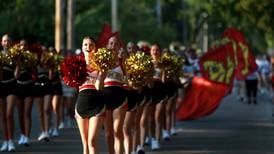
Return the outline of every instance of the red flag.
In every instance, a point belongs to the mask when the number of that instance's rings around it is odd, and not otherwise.
[[[213,81],[231,85],[233,84],[234,72],[235,66],[233,54],[233,53],[229,51],[232,50],[232,46],[229,42],[229,44],[223,45],[217,48],[212,48],[200,58],[199,64],[202,76],[207,79]]]
[[[233,50],[229,51],[232,52],[234,54],[234,58],[235,64],[237,66],[235,69],[235,77],[240,80],[244,80],[247,76],[248,75],[253,72],[257,69],[257,66],[255,62],[255,57],[248,44],[244,36],[238,29],[232,28],[228,28],[223,32],[222,37],[225,42],[231,42],[233,47]]]
[[[230,89],[230,86],[228,85],[210,81],[206,79],[198,77],[194,77],[192,81],[191,85],[187,91],[185,97],[180,104],[176,112],[176,118],[179,120],[192,120],[209,115],[211,113],[216,110],[224,96],[226,96]]]

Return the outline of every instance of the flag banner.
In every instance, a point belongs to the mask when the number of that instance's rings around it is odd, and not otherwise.
[[[248,75],[254,72],[257,68],[255,57],[252,52],[247,42],[242,33],[238,30],[234,28],[228,28],[223,32],[222,37],[221,43],[219,46],[212,48],[200,58],[199,63],[201,73],[202,77],[194,77],[190,86],[187,90],[184,98],[180,103],[178,108],[176,112],[176,116],[178,120],[191,120],[200,118],[208,115],[215,111],[223,99],[227,94],[231,92],[233,85],[233,81],[235,78],[241,80],[245,80]]]
[[[244,80],[246,77],[257,69],[257,66],[255,62],[255,57],[248,44],[244,36],[238,29],[232,28],[228,28],[223,32],[222,37],[222,42],[225,43],[232,43],[233,50],[229,51],[232,52],[234,54],[235,68],[235,78],[239,80]]]
[[[233,48],[231,43],[229,43],[216,48],[212,48],[200,58],[199,64],[201,73],[203,78],[220,83],[232,85],[233,83],[234,74],[235,66],[234,56],[232,52],[229,51],[233,50]]]
[[[215,111],[216,109],[219,105],[222,99],[226,96],[230,89],[229,85],[211,81],[204,78],[198,77],[194,77],[192,80],[191,86],[187,87],[190,89],[187,89],[185,97],[180,104],[176,111],[176,116],[177,120],[192,120],[200,118],[208,115]]]

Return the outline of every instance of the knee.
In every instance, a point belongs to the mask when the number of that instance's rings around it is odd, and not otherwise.
[[[49,115],[50,113],[50,109],[49,108],[45,108],[43,112],[44,112],[45,115]]]
[[[114,132],[114,136],[115,138],[119,138],[119,139],[123,138],[123,130],[121,129],[116,129]]]
[[[107,130],[106,129],[105,135],[106,139],[107,137],[108,139],[113,137],[113,131]]]
[[[96,141],[95,137],[92,137],[88,142],[88,146],[89,148],[93,148],[96,147],[97,143],[97,139]]]
[[[125,136],[129,136],[130,134],[130,126],[128,125],[124,125],[123,128],[123,132]]]
[[[147,120],[145,119],[147,118],[143,117],[141,118],[139,124],[140,122],[140,127],[145,127],[146,125]]]

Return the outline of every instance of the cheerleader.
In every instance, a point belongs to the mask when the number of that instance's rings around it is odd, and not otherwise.
[[[163,121],[163,128],[162,135],[164,140],[170,140],[171,132],[171,128],[173,128],[173,123],[175,112],[175,108],[177,96],[177,91],[179,86],[179,82],[178,75],[173,75],[175,74],[169,75],[168,75],[166,71],[163,71],[163,80],[165,88],[165,94],[167,97],[167,101],[164,102],[164,108],[163,112],[164,116]],[[169,51],[168,50],[166,51],[168,54],[172,54],[167,52],[171,51]],[[175,69],[177,68],[172,68]],[[180,72],[175,72],[178,73]]]
[[[24,62],[20,61],[19,62],[22,66],[17,65],[17,71],[19,72],[19,76],[17,78],[17,94],[16,92],[17,98],[17,103],[19,120],[21,132],[20,138],[18,142],[19,145],[22,144],[26,146],[30,146],[30,141],[29,136],[30,138],[31,124],[31,116],[33,101],[33,95],[32,93],[34,89],[33,75],[33,71],[32,67],[24,66]],[[26,41],[21,39],[20,43],[20,47],[22,51],[22,52],[26,52]]]
[[[139,143],[139,124],[141,113],[139,107],[139,106],[144,99],[144,95],[142,95],[141,91],[141,87],[136,87],[130,82],[127,83],[127,88],[128,106],[124,122],[123,133],[124,131],[124,145],[125,153],[128,153],[136,151],[137,146]],[[127,49],[124,53],[125,57],[127,57],[131,54],[135,54],[137,51],[137,47],[133,42],[129,42],[127,45]]]
[[[137,146],[136,150],[138,154],[139,153],[145,153],[144,148],[144,146],[148,140],[150,139],[145,137],[148,136],[149,122],[152,103],[152,88],[150,84],[148,84],[152,81],[149,81],[142,87],[141,94],[145,98],[140,102],[136,118],[136,122],[139,127],[137,127],[137,132],[134,138],[135,138],[135,143]],[[145,48],[142,48],[142,51],[148,54],[149,54],[150,47],[145,46]]]
[[[102,126],[104,118],[105,105],[103,101],[103,96],[100,90],[103,86],[103,81],[105,77],[104,73],[99,72],[94,70],[90,67],[90,62],[92,55],[96,50],[96,45],[94,39],[90,37],[84,37],[82,44],[82,49],[87,66],[88,73],[88,77],[87,77],[85,82],[79,87],[79,91],[76,103],[75,111],[75,115],[78,126],[80,132],[83,149],[83,154],[95,153],[94,154],[98,153],[98,143],[100,130]]]
[[[51,83],[51,88],[52,101],[51,99],[52,110],[55,117],[54,118],[54,122],[52,126],[51,124],[50,134],[52,137],[56,137],[59,136],[59,130],[58,126],[59,126],[61,122],[61,118],[60,107],[61,106],[63,93],[61,81],[59,69],[59,64],[56,61],[53,69],[52,67],[53,71]],[[59,56],[56,50],[52,47],[50,47],[49,50],[50,53],[51,51],[54,55],[55,56]],[[57,63],[58,65],[56,65]]]
[[[127,94],[126,93],[128,100],[128,104],[127,108],[124,122],[123,126],[124,150],[125,154],[130,154],[133,148],[132,145],[133,145],[132,140],[132,135],[134,132],[134,118],[136,115],[137,105],[136,101],[136,97],[137,91],[131,85],[131,84],[126,81],[124,82],[126,82],[123,86]],[[119,56],[120,64],[124,64],[124,63],[126,59],[129,55],[127,55],[133,51],[125,50],[120,50]],[[124,72],[126,72],[125,68],[124,70],[123,68]],[[125,65],[120,65],[123,66]],[[126,67],[121,67],[124,68]]]
[[[157,65],[157,61],[161,55],[163,53],[162,52],[159,45],[155,44],[151,46],[151,48],[150,53],[152,58],[155,65],[155,73],[153,77],[153,79],[151,83],[152,89],[152,104],[150,110],[149,108],[151,115],[149,116],[150,118],[150,124],[149,128],[151,136],[152,136],[151,141],[151,148],[152,150],[156,150],[160,148],[160,141],[162,129],[161,127],[162,119],[162,115],[164,103],[167,99],[167,97],[164,91],[165,88],[163,82],[163,75],[160,69]]]
[[[50,108],[52,96],[51,93],[51,85],[50,81],[52,78],[52,69],[46,67],[45,64],[43,64],[42,60],[44,55],[46,51],[46,47],[44,46],[42,46],[42,54],[40,60],[39,60],[36,72],[37,72],[37,79],[35,82],[34,90],[35,88],[34,96],[37,101],[38,105],[37,104],[40,121],[41,129],[42,131],[40,135],[39,135],[37,139],[40,141],[42,140],[49,141],[50,137],[49,132],[50,124],[49,120],[50,114]]]
[[[105,128],[106,134],[105,132],[108,147],[109,151],[109,153],[113,154],[115,149],[115,153],[122,153],[123,141],[123,125],[124,119],[126,112],[126,107],[127,103],[126,98],[126,91],[122,88],[123,83],[124,75],[121,65],[120,66],[118,59],[117,61],[117,66],[111,70],[107,72],[107,75],[105,80],[104,81],[104,87],[102,91],[106,102],[107,111],[106,112]],[[118,53],[121,46],[120,40],[119,39],[117,35],[113,35],[113,36],[109,38],[107,44],[107,48],[112,50],[114,55],[118,58]]]
[[[0,150],[3,151],[8,151],[10,152],[15,151],[15,146],[13,141],[14,137],[14,117],[13,117],[15,102],[16,104],[16,94],[15,96],[16,90],[15,92],[16,86],[16,79],[15,79],[18,74],[15,74],[15,67],[14,63],[3,63],[1,67],[1,73],[2,71],[1,78],[2,76],[1,82],[1,86],[0,91],[1,89],[0,96],[0,116],[1,116],[4,140]],[[11,40],[10,38],[6,33],[2,38],[1,44],[3,48],[2,54],[7,54],[9,49],[11,45]]]

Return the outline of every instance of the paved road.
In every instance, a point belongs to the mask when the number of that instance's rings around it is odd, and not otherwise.
[[[272,106],[269,100],[265,96],[261,95],[259,97],[259,105],[247,105],[246,103],[238,102],[235,95],[230,95],[225,98],[216,112],[209,116],[199,120],[182,122],[178,122],[177,125],[178,135],[174,136],[171,141],[163,141],[161,151],[151,151],[147,148],[149,154],[165,154],[169,153],[174,154],[255,154],[274,154],[274,125],[272,122]],[[30,147],[19,146],[16,153],[21,154],[81,154],[81,146],[80,137],[77,128],[63,129],[61,132],[61,136],[57,138],[53,138],[50,142],[38,142],[36,139],[39,133],[39,125],[36,113],[37,115],[35,106],[33,109],[34,119],[32,135],[32,143]],[[103,135],[100,139],[100,151],[103,153],[107,153]]]

